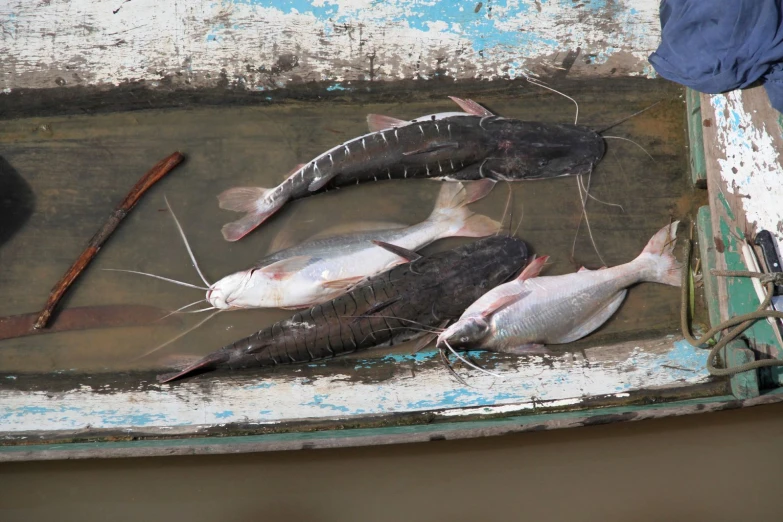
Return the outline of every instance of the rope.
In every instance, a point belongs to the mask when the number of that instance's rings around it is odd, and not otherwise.
[[[771,301],[775,284],[783,284],[783,273],[777,273],[768,274],[746,271],[733,271],[711,270],[712,274],[725,277],[756,277],[766,287],[766,297],[756,311],[731,318],[707,331],[701,338],[697,339],[691,335],[687,317],[689,297],[688,273],[690,265],[692,242],[687,240],[685,264],[682,271],[681,326],[682,332],[686,340],[693,346],[701,346],[706,344],[722,331],[733,326],[740,325],[721,337],[709,352],[707,360],[707,369],[712,376],[729,376],[748,371],[766,367],[783,366],[783,360],[773,359],[760,360],[729,368],[719,368],[715,366],[715,360],[720,350],[741,334],[757,320],[768,318],[783,319],[783,312],[767,309]]]

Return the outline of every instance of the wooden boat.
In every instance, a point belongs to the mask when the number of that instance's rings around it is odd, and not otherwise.
[[[164,191],[170,197],[208,274],[256,260],[282,228],[302,240],[334,206],[341,208],[341,220],[413,218],[426,216],[434,190],[391,182],[361,188],[361,202],[347,190],[297,205],[237,245],[224,244],[218,232],[227,215],[218,210],[213,197],[227,187],[285,173],[266,171],[293,164],[363,130],[365,112],[392,112],[400,118],[452,109],[446,95],[468,96],[509,117],[572,122],[572,103],[523,79],[520,71],[536,73],[552,87],[576,97],[580,104],[580,123],[599,128],[663,99],[663,103],[611,131],[649,149],[652,160],[630,143],[609,140],[609,153],[592,178],[592,194],[624,206],[623,210],[589,200],[590,229],[599,251],[610,265],[624,262],[670,217],[696,221],[703,286],[695,322],[716,323],[759,306],[751,280],[711,276],[710,268],[744,269],[737,238],[764,227],[781,235],[783,178],[779,117],[759,88],[713,96],[701,95],[649,76],[644,56],[657,44],[657,11],[631,13],[624,7],[574,9],[542,2],[539,14],[495,13],[498,26],[484,13],[418,13],[415,26],[400,21],[383,2],[362,13],[294,12],[264,1],[234,4],[233,23],[216,22],[219,12],[182,30],[194,53],[184,62],[148,38],[168,14],[120,35],[116,23],[143,16],[148,2],[125,3],[116,15],[93,14],[95,30],[85,35],[79,17],[60,21],[58,39],[80,43],[63,47],[49,68],[40,68],[32,51],[47,40],[32,25],[18,27],[30,37],[5,45],[3,54],[17,57],[17,66],[0,97],[0,148],[7,166],[30,184],[36,204],[26,223],[0,247],[0,282],[4,295],[0,316],[34,311],[116,201],[151,162],[178,148],[189,156],[188,163],[142,201],[76,288],[66,306],[129,303],[178,307],[192,295],[157,282],[125,279],[98,268],[135,268],[187,279],[191,272],[167,212],[160,212]],[[137,355],[181,330],[155,326],[43,336],[0,341],[0,460],[21,460],[241,452],[368,445],[475,437],[693,414],[781,401],[781,370],[748,371],[731,378],[712,378],[705,368],[707,350],[687,344],[679,331],[679,291],[646,286],[635,287],[617,316],[591,337],[546,356],[520,357],[474,354],[478,362],[504,377],[500,380],[458,368],[468,387],[452,379],[431,350],[413,354],[410,346],[283,370],[209,374],[183,383],[159,385],[154,378],[163,358],[133,361]],[[575,181],[566,179],[552,185],[515,186],[516,218],[523,216],[519,233],[540,253],[553,255],[555,273],[575,270],[568,257],[582,211]],[[183,339],[168,352],[205,352],[285,317],[287,312],[249,312],[221,315],[192,340]],[[781,343],[771,323],[759,321],[722,356],[732,366],[763,356],[781,358]],[[338,31],[333,21],[343,15],[364,26],[362,38],[377,38],[372,54],[352,48],[354,24]],[[601,265],[583,225],[574,250],[575,262]],[[445,43],[434,42],[420,21],[471,26],[460,33],[444,28]],[[497,189],[484,208],[499,213],[506,199]],[[58,16],[57,5],[39,7],[41,23]],[[235,49],[254,49],[259,63],[244,63]],[[410,46],[421,49],[426,72],[409,57]],[[585,35],[597,27],[606,32],[600,43]],[[304,39],[297,52],[290,35],[292,27]],[[306,23],[329,29],[315,39]],[[33,7],[18,6],[15,19],[24,19]],[[84,64],[76,72],[54,72],[72,63]],[[555,39],[550,33],[566,26],[574,30]],[[493,43],[481,44],[480,35],[493,34]],[[258,23],[274,31],[246,30]],[[324,61],[309,59],[321,51]]]

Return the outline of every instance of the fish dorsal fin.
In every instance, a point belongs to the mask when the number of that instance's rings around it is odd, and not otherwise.
[[[588,269],[587,267],[583,266],[582,265],[576,273],[593,271],[592,269]],[[607,269],[606,265],[601,267],[596,270],[603,270]]]
[[[462,99],[457,97],[449,96],[449,98],[457,104],[466,112],[472,115],[483,117],[494,116],[494,114],[476,102],[472,100],[468,99]]]
[[[544,267],[550,256],[542,256],[540,257],[534,257],[528,264],[522,272],[517,278],[518,281],[524,281],[538,276]]]
[[[284,259],[263,267],[258,270],[277,280],[287,279],[288,278],[308,265],[312,259],[312,256],[297,256],[285,259]]]
[[[296,165],[287,173],[287,176],[289,176],[297,172],[301,169],[306,165],[305,163],[301,163]]]
[[[419,254],[413,251],[391,244],[381,241],[377,240],[373,240],[372,243],[393,253],[405,259],[410,262],[415,261],[423,257]]]
[[[492,315],[523,298],[528,295],[529,295],[530,291],[522,291],[517,293],[503,296],[488,305],[481,313],[482,318],[487,319]]]
[[[403,152],[403,156],[410,156],[414,155],[430,153],[439,151],[447,149],[459,149],[459,143],[455,142],[430,142],[421,148],[416,150]]]
[[[388,116],[376,114],[368,114],[367,119],[368,127],[370,132],[376,132],[395,127],[400,127],[408,124],[411,122]]]

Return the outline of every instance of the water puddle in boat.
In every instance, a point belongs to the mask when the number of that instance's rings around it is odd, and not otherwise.
[[[236,244],[223,241],[219,228],[239,215],[218,209],[215,195],[232,186],[275,186],[295,164],[310,159],[331,146],[366,132],[366,113],[381,113],[403,118],[456,109],[447,98],[425,102],[363,104],[293,102],[262,107],[217,107],[10,120],[0,130],[3,167],[29,184],[28,198],[34,197],[34,211],[17,232],[8,229],[21,223],[5,222],[0,249],[0,316],[34,312],[43,305],[50,289],[129,188],[153,163],[178,149],[187,155],[187,161],[146,195],[113,236],[62,304],[69,307],[110,304],[146,304],[172,310],[205,296],[203,292],[139,276],[100,270],[105,267],[139,270],[200,284],[163,199],[165,193],[182,223],[209,281],[248,267],[264,255],[277,234],[287,233],[297,242],[336,224],[371,220],[414,224],[428,217],[440,184],[425,180],[384,181],[345,189],[290,203],[269,222]],[[690,187],[681,91],[667,83],[649,82],[650,87],[606,95],[568,92],[580,102],[580,123],[599,128],[662,99],[661,104],[606,133],[636,141],[652,155],[652,159],[634,143],[608,138],[606,155],[591,177],[591,194],[614,207],[590,199],[587,205],[593,238],[606,263],[613,266],[633,259],[656,230],[673,219],[691,219],[705,195]],[[177,335],[209,313],[182,315],[180,324],[63,333],[0,341],[0,366],[4,372],[46,372],[58,370],[111,371],[160,367],[164,358],[173,354],[204,354],[291,315],[283,310],[254,310],[219,314],[204,326],[152,356],[135,361],[135,357]],[[601,266],[581,217],[582,211],[575,177],[513,184],[513,224],[535,252],[552,256],[548,274],[568,273],[583,264],[593,269]],[[651,283],[634,287],[619,312],[587,341],[592,345],[615,338],[675,331],[679,314],[679,291]],[[573,123],[573,103],[543,90],[531,103],[507,93],[472,96],[497,113],[511,118]],[[490,196],[474,205],[474,210],[501,219],[509,187],[500,183]],[[465,239],[448,239],[432,244],[425,252],[454,247]],[[611,92],[612,80],[606,80],[606,93]]]

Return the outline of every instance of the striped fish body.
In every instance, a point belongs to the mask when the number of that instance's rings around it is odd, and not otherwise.
[[[333,148],[302,167],[300,171],[286,180],[290,185],[290,199],[297,199],[333,188],[387,179],[442,178],[449,180],[472,180],[487,179],[513,181],[527,179],[538,179],[588,173],[604,154],[604,140],[592,130],[582,126],[522,121],[495,116],[485,117],[462,115],[438,119],[411,122],[404,126],[387,129],[365,135]]]
[[[221,348],[180,372],[159,376],[160,382],[166,382],[198,372],[222,368],[232,370],[311,362],[405,341],[420,335],[423,327],[436,326],[459,317],[465,309],[485,292],[511,278],[524,266],[528,255],[526,245],[520,239],[495,236],[398,266],[371,279],[342,296],[293,315],[290,319],[278,322],[248,337]]]
[[[409,121],[395,120],[398,124],[359,137],[332,148],[297,169],[275,188],[241,187],[228,190],[218,196],[221,208],[247,213],[244,217],[223,227],[223,235],[228,241],[238,240],[271,216],[289,200],[302,198],[335,188],[385,179],[429,178],[450,181],[465,181],[485,179],[514,181],[529,179],[539,179],[589,173],[605,152],[604,140],[591,129],[576,125],[529,122],[488,115],[481,116],[465,113],[444,113]]]

